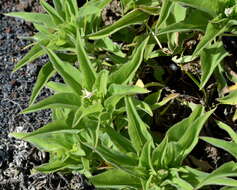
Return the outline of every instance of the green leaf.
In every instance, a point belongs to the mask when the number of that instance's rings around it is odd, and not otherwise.
[[[118,31],[119,30],[128,26],[143,23],[147,18],[148,20],[149,14],[146,13],[138,9],[136,9],[127,14],[117,21],[111,25],[95,33],[91,34],[87,36],[90,39],[100,39],[108,36]]]
[[[101,73],[98,73],[94,86],[93,90],[94,88],[97,92],[96,93],[98,97],[104,97],[107,93],[107,88],[109,73],[110,72],[106,70],[102,70],[102,71],[99,72]]]
[[[228,54],[223,47],[223,44],[220,42],[216,42],[216,43],[203,50],[201,53],[201,63],[202,73],[201,82],[199,86],[200,89],[204,88],[205,85],[211,76],[218,64],[220,64],[224,57],[228,56]]]
[[[101,48],[116,55],[121,57],[125,57],[125,53],[123,53],[120,46],[122,46],[115,43],[108,37],[105,38],[101,39],[95,42],[95,46],[98,48]]]
[[[82,6],[84,7],[81,7],[79,11],[79,15],[80,17],[84,17],[94,14],[99,14],[105,6],[111,2],[113,0],[99,0],[101,1],[94,0],[90,0],[92,1],[88,1]]]
[[[169,16],[172,9],[173,9],[174,3],[172,1],[168,0],[164,0],[162,3],[162,7],[160,12],[159,19],[156,25],[156,29],[157,27],[159,30],[162,25],[166,20]]]
[[[65,121],[63,120],[58,120],[53,122],[52,122],[32,132],[28,133],[10,133],[10,137],[11,136],[25,140],[26,140],[30,137],[36,136],[39,135],[53,134],[58,133],[65,133],[74,134],[80,132],[80,130],[69,127]]]
[[[172,100],[178,97],[180,95],[178,93],[174,93],[167,96],[168,97],[162,98],[164,99],[159,102],[155,103],[152,105],[151,104],[151,109],[154,110],[155,110],[163,106]]]
[[[147,129],[147,125],[143,122],[137,112],[131,97],[125,97],[126,108],[128,119],[128,132],[131,139],[132,144],[138,155],[141,151],[146,142],[147,141],[151,141],[152,139],[151,135],[150,134]]]
[[[161,88],[160,90],[159,90],[156,92],[154,92],[148,95],[144,100],[144,101],[150,105],[154,104],[158,102],[161,96],[162,90]]]
[[[136,86],[121,85],[117,84],[111,84],[108,90],[108,93],[112,96],[116,95],[116,96],[133,95],[138,94],[142,94],[149,93],[149,91],[147,89]]]
[[[63,1],[61,0],[53,0],[53,2],[55,9],[60,16],[60,17],[65,18],[65,14],[63,6],[65,5]]]
[[[229,25],[228,20],[225,20],[220,23],[209,22],[207,26],[207,28],[205,34],[201,40],[198,44],[192,56],[194,57],[199,55],[202,50],[206,47],[218,36],[225,32],[229,27]]]
[[[5,14],[7,16],[17,17],[25,20],[25,21],[34,23],[39,24],[43,24],[47,26],[48,27],[52,28],[54,25],[54,24],[51,19],[49,15],[40,13],[36,13],[22,12],[13,12]]]
[[[81,73],[74,67],[68,63],[66,63],[62,62],[59,58],[52,50],[48,49],[46,49],[49,56],[50,60],[52,63],[56,71],[62,76],[65,81],[72,89],[76,94],[80,96],[82,93],[81,81],[82,81],[81,77]]]
[[[223,186],[228,186],[235,187],[236,190],[237,184],[237,180],[231,178],[227,178],[221,177],[219,178],[210,179],[208,183],[211,184],[213,184]]]
[[[237,158],[237,144],[233,142],[230,142],[223,140],[210,137],[201,137],[199,138],[207,142],[208,143],[212,144],[212,145],[222,149],[228,152],[236,158]]]
[[[119,95],[121,96],[117,95],[113,95],[115,96],[109,96],[104,102],[104,107],[108,110],[113,111],[111,110],[115,110],[116,106],[118,103],[125,95]]]
[[[235,143],[237,143],[237,134],[236,133],[231,127],[220,121],[217,121],[218,126],[222,129],[226,131]]]
[[[86,53],[82,43],[79,30],[77,32],[76,47],[77,55],[81,71],[83,76],[83,80],[85,81],[85,88],[90,91],[91,89],[92,91],[92,87],[95,81],[95,71],[93,67],[87,54]]]
[[[206,185],[209,185],[215,183],[215,180],[218,180],[225,177],[233,177],[237,176],[237,164],[233,162],[230,162],[226,163],[215,170],[210,174],[203,180],[197,185],[195,189],[198,189]],[[228,185],[231,186],[231,183]]]
[[[59,160],[56,159],[49,162],[50,163],[43,164],[35,168],[36,171],[46,173],[51,173],[64,170],[67,169],[81,169],[82,165],[81,167],[76,161],[69,158],[65,158],[67,159]]]
[[[64,20],[54,8],[44,0],[40,0],[40,3],[42,6],[48,13],[54,22],[56,24],[60,24],[64,22]]]
[[[68,9],[70,12],[69,16],[71,17],[71,18],[75,16],[76,17],[80,16],[79,15],[79,10],[77,2],[77,0],[68,0],[70,1],[66,1],[66,6],[67,4]]]
[[[144,50],[148,42],[149,38],[148,36],[139,46],[135,51],[131,60],[127,63],[123,65],[116,71],[110,75],[109,80],[110,83],[125,84],[131,81],[140,65],[142,63]]]
[[[212,110],[204,114],[203,111],[204,108],[202,106],[198,106],[192,113],[189,117],[179,122],[173,126],[168,130],[164,139],[154,151],[152,157],[154,164],[155,165],[159,168],[160,167],[173,167],[176,165],[180,165],[181,163],[185,158],[192,150],[197,143],[198,141],[198,136],[202,127],[207,119],[211,114],[214,111]],[[167,158],[169,157],[165,154],[168,154],[173,155],[173,161]],[[175,157],[175,152],[179,152],[179,155],[178,153]],[[164,165],[164,163],[171,163],[168,165]],[[173,143],[174,144],[170,145],[169,144],[173,142]]]
[[[152,166],[151,155],[151,151],[153,143],[154,142],[151,142],[147,141],[142,150],[141,153],[139,160],[139,166],[149,169],[152,168],[154,170]]]
[[[204,114],[200,116],[194,121],[193,120],[192,126],[188,126],[187,130],[185,131],[183,135],[178,142],[183,149],[183,159],[189,154],[196,145],[198,142],[198,137],[201,130],[203,126],[207,120],[214,111],[215,110],[210,110],[212,111],[207,112]]]
[[[158,35],[166,34],[171,33],[177,32],[181,32],[198,31],[203,31],[204,25],[189,24],[184,22],[184,21],[181,22],[172,24],[160,29],[158,32]]]
[[[58,93],[73,93],[73,91],[69,86],[62,83],[60,83],[51,81],[47,83],[46,86],[51,89]]]
[[[131,152],[135,152],[135,151],[130,141],[125,137],[116,131],[112,128],[111,127],[107,127],[104,129],[109,136],[111,140],[115,145],[118,149],[126,153]]]
[[[38,148],[43,151],[50,152],[58,152],[59,154],[73,148],[73,144],[75,143],[72,137],[72,135],[80,132],[80,130],[76,129],[72,129],[67,126],[63,120],[60,120],[50,123],[43,127],[37,130],[32,133],[11,133],[10,135],[14,137],[22,139],[31,143]]]
[[[158,35],[175,32],[179,32],[196,31],[202,31],[204,32],[208,23],[209,18],[210,19],[209,15],[206,14],[198,10],[194,9],[189,9],[186,14],[185,19],[179,22],[173,23],[167,26],[163,27],[158,30]]]
[[[236,105],[237,103],[237,90],[230,92],[228,95],[222,98],[219,98],[218,100],[221,104]]]
[[[219,190],[236,190],[236,187],[226,187],[228,186],[222,188]]]
[[[214,17],[218,15],[223,8],[224,6],[225,8],[225,2],[220,0],[214,0],[210,1],[202,0],[191,0],[193,1],[187,0],[172,0],[170,1],[181,3],[183,5],[191,7],[208,13],[209,14]]]
[[[49,42],[48,40],[42,40],[32,47],[30,51],[15,65],[13,72],[15,72],[30,62],[34,61],[35,59],[40,57],[41,56],[45,54],[45,53],[41,46],[47,46]]]
[[[100,8],[95,6],[94,3],[96,1],[92,1],[93,3],[90,2],[85,4],[84,6],[80,8],[79,12],[79,16],[81,17],[85,17],[93,14],[97,14],[100,13],[101,9]]]
[[[41,90],[47,82],[55,73],[55,72],[51,63],[48,63],[42,67],[38,75],[36,82],[34,86],[33,91],[31,95],[30,102],[28,103],[32,104],[35,100],[36,98],[39,94]]]
[[[84,117],[94,113],[101,112],[103,111],[103,106],[101,104],[97,103],[95,104],[93,104],[86,107],[80,107],[77,111],[74,118],[73,125],[74,127],[78,125],[82,118],[84,118]]]
[[[153,113],[151,108],[146,102],[134,99],[136,100],[134,101],[136,105],[136,108],[143,111],[148,114],[152,117],[153,117]]]
[[[194,187],[188,182],[180,177],[178,171],[177,173],[176,169],[174,169],[172,170],[171,168],[172,177],[170,185],[177,187],[177,189],[188,190],[194,190]]]
[[[120,169],[111,169],[107,171],[102,173],[102,174],[97,175],[90,178],[89,178],[92,183],[93,184],[98,188],[103,188],[107,189],[110,188],[114,188],[119,189],[128,187],[135,188],[141,188],[140,182],[139,178],[135,177],[124,171]]]
[[[93,150],[100,155],[103,159],[104,160],[109,163],[115,166],[116,167],[129,172],[131,170],[127,169],[127,166],[134,167],[137,165],[137,158],[135,157],[130,157],[125,154],[111,149],[112,148],[105,147],[102,145],[95,147],[91,146],[87,144],[84,144]]]
[[[35,104],[34,104],[22,111],[23,114],[34,112],[40,110],[52,108],[65,108],[76,109],[81,106],[81,102],[79,98],[79,97],[72,93],[58,93],[43,100]]]

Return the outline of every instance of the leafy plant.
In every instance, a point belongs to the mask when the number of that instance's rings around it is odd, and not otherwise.
[[[108,189],[179,190],[195,190],[208,188],[212,185],[222,185],[224,189],[237,188],[237,182],[231,177],[236,177],[237,167],[235,162],[226,163],[210,173],[205,172],[198,168],[193,168],[185,162],[198,142],[200,133],[204,125],[215,109],[210,109],[206,87],[214,73],[215,75],[219,92],[227,85],[227,80],[221,71],[225,69],[222,63],[225,57],[229,56],[219,37],[227,32],[235,33],[236,17],[236,2],[220,0],[209,1],[169,0],[161,1],[121,0],[123,16],[112,24],[108,26],[102,27],[101,12],[112,0],[89,0],[82,7],[78,7],[76,0],[53,0],[54,7],[42,0],[41,4],[47,13],[10,13],[6,15],[22,18],[33,23],[38,31],[31,39],[35,40],[31,49],[16,66],[15,71],[43,55],[48,54],[49,62],[42,67],[33,90],[29,107],[23,110],[24,114],[46,109],[52,109],[52,122],[30,133],[10,133],[11,136],[27,141],[42,150],[50,153],[50,161],[36,168],[40,172],[80,172],[85,174],[96,187]],[[192,114],[173,125],[164,134],[152,129],[151,121],[157,112],[165,113],[173,101],[181,101],[178,93],[172,93],[165,98],[162,94],[164,89],[168,89],[166,81],[161,79],[166,67],[155,60],[162,57],[171,57],[182,70],[185,63],[195,61],[200,56],[201,75],[196,77],[188,72],[184,73],[201,89],[204,97],[203,106],[185,101],[181,103],[190,107]],[[228,151],[235,156],[234,143],[205,137],[200,138]],[[202,38],[190,55],[185,53],[184,43],[194,37],[198,33],[203,33]],[[146,67],[155,69],[160,81],[152,81],[144,82],[143,74]],[[44,86],[54,90],[54,95],[36,103],[34,102]],[[217,96],[222,104],[236,104],[234,91],[224,97],[220,92]],[[62,77],[64,82],[58,82],[48,81],[57,73]],[[229,127],[220,124],[230,135],[234,140],[235,134]],[[130,39],[124,39],[124,35],[128,35]]]
[[[222,122],[218,121],[217,123],[220,128],[224,130],[228,133],[232,140],[233,141],[228,141],[214,138],[210,137],[199,137],[203,140],[213,145],[223,149],[225,150],[235,157],[237,157],[236,146],[237,141],[237,137],[236,133],[231,127],[226,124]]]

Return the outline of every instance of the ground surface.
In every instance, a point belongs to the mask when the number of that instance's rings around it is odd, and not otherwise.
[[[48,190],[93,189],[85,183],[85,181],[81,175],[73,175],[67,176],[59,174],[52,174],[48,175],[40,174],[31,174],[31,169],[35,166],[39,165],[47,161],[48,157],[47,154],[43,153],[32,147],[27,143],[8,137],[8,133],[18,131],[31,131],[42,126],[48,122],[50,117],[50,112],[48,111],[41,112],[25,115],[18,114],[21,110],[27,107],[32,88],[41,65],[47,61],[47,59],[43,58],[21,69],[15,73],[12,72],[14,66],[27,51],[22,49],[29,42],[20,38],[33,35],[33,28],[30,24],[20,20],[4,16],[2,13],[5,13],[15,11],[41,11],[37,0],[0,0],[0,84],[0,190]],[[39,97],[41,99],[49,95],[50,91],[44,90]]]

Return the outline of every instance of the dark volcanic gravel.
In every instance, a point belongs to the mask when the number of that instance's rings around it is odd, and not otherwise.
[[[38,128],[49,122],[50,118],[50,111],[44,111],[26,115],[19,114],[20,111],[28,106],[29,99],[35,80],[40,68],[47,60],[47,58],[43,58],[34,62],[26,66],[15,73],[12,72],[14,66],[27,51],[22,49],[30,42],[20,38],[22,37],[31,36],[34,30],[32,25],[21,20],[4,16],[3,13],[15,11],[42,11],[37,0],[0,0],[0,190],[50,190],[91,189],[93,188],[88,186],[85,179],[80,174],[64,176],[60,174],[31,174],[32,168],[45,162],[48,160],[48,155],[39,151],[26,142],[7,137],[10,132],[28,132]],[[50,90],[44,89],[40,96],[41,99],[50,95]]]

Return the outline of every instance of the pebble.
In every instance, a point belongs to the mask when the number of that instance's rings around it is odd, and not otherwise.
[[[37,165],[42,164],[42,160],[48,161],[45,153],[42,153],[36,149],[35,157],[30,154],[30,153],[33,148],[30,144],[23,141],[17,140],[8,136],[9,132],[24,131],[24,132],[37,129],[49,122],[51,117],[51,112],[47,110],[35,113],[24,115],[18,113],[27,107],[32,90],[37,77],[38,72],[42,65],[46,63],[48,59],[46,56],[39,60],[20,69],[19,71],[12,73],[15,64],[29,51],[21,49],[31,42],[17,38],[20,36],[31,36],[34,30],[31,25],[26,23],[22,20],[4,16],[3,14],[0,14],[0,183],[0,189],[7,190],[25,190],[42,189],[41,186],[50,190],[52,186],[55,186],[54,190],[59,185],[54,183],[65,184],[63,179],[57,174],[48,174],[30,175],[32,168]],[[34,10],[42,10],[38,5],[39,0],[0,0],[0,11],[7,12],[26,10],[30,11],[31,5],[37,5],[33,7]],[[39,99],[44,98],[52,94],[49,90],[44,90]],[[66,185],[61,185],[61,190],[70,190],[70,188]],[[86,183],[80,180],[80,184]]]

